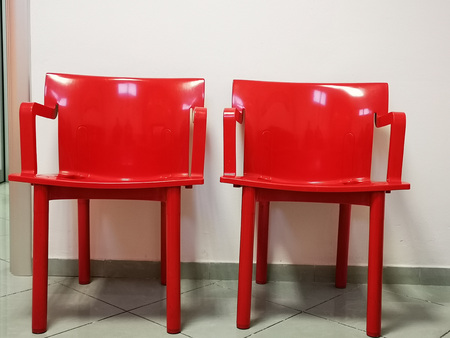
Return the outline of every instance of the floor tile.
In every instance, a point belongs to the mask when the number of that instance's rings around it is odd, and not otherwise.
[[[154,302],[165,298],[165,287],[160,284],[156,279],[139,279],[117,278],[93,278],[90,284],[82,285],[78,284],[78,278],[67,278],[63,284],[82,293],[103,301],[107,303],[122,308],[120,309],[128,310]]]
[[[135,338],[146,337],[158,338],[159,337],[168,337],[166,330],[163,326],[156,324],[135,315],[128,313],[124,313],[83,326],[57,335],[57,337],[65,338],[78,337],[89,338],[106,337],[110,338],[131,337]],[[182,338],[184,335],[178,335]]]
[[[367,338],[365,332],[360,330],[343,325],[304,313],[296,315],[259,332],[251,336],[253,338],[271,338],[275,337],[292,338],[296,337],[307,338],[345,338]]]
[[[215,338],[226,337],[246,337],[259,330],[295,315],[298,311],[257,298],[253,299],[252,306],[252,317],[251,328],[247,330],[241,330],[236,328],[236,316],[237,296],[235,291],[215,283],[186,293],[182,294],[181,299],[181,308],[182,332],[189,336],[197,338],[214,336]],[[165,311],[166,307],[165,300],[133,311],[132,312],[149,319],[162,325],[166,325]]]
[[[352,290],[358,286],[353,284],[349,284],[346,289],[339,289],[335,288],[334,284],[328,283],[320,283],[302,282],[298,283],[286,282],[269,282],[266,284],[257,284],[253,281],[252,290],[252,297],[261,298],[290,308],[303,311],[314,306],[329,300],[344,293]],[[219,284],[237,291],[237,281],[221,281]]]
[[[9,183],[1,183],[0,186],[0,194],[9,195]]]
[[[32,277],[14,277],[9,271],[9,184],[0,184],[0,337],[128,337],[168,337],[166,330],[166,288],[154,279],[96,278],[88,285],[79,285],[77,278],[49,277],[48,332],[39,336],[31,334],[31,297]],[[181,308],[182,332],[176,337],[207,338],[236,337],[291,337],[352,338],[365,337],[366,311],[366,286],[349,284],[346,290],[337,289],[331,284],[307,282],[270,282],[265,285],[253,284],[251,328],[247,330],[236,329],[237,281],[181,280]],[[385,284],[383,290],[382,335],[387,338],[450,338],[450,287],[442,286]]]
[[[31,290],[32,286],[32,277],[27,277],[19,276],[21,277],[14,276],[9,272],[10,264],[4,261],[0,261],[0,297],[24,291]]]
[[[449,338],[450,336],[450,329],[446,334],[439,338]]]
[[[2,260],[8,262],[10,261],[10,243],[9,236],[0,236],[0,260]]]
[[[388,284],[383,286],[384,290],[392,292],[409,297],[427,301],[432,302],[438,304],[450,306],[450,286],[419,285],[393,284]]]
[[[0,217],[0,236],[4,236],[9,235],[9,220]]]
[[[0,194],[0,218],[7,219],[9,219],[9,196],[4,194]]]
[[[93,278],[90,284],[86,285],[80,285],[77,278],[67,278],[63,284],[80,292],[118,307],[125,310],[129,310],[162,300],[166,298],[166,287],[160,284],[159,280],[155,279],[107,278]],[[185,292],[200,287],[204,285],[213,283],[213,281],[195,280],[181,280],[181,292]]]
[[[383,292],[382,315],[382,335],[389,338],[402,337],[411,337],[432,338],[440,337],[450,329],[450,307],[444,306],[386,291]],[[366,319],[366,286],[362,286],[352,291],[344,294],[318,306],[308,310],[309,313],[365,331]]]
[[[20,292],[26,291],[32,289],[32,276],[15,276],[10,273],[10,263],[6,262],[0,260],[0,297],[14,294]],[[50,285],[64,281],[67,277],[48,277],[48,284]]]
[[[99,320],[120,313],[121,310],[70,289],[57,283],[49,286],[48,317],[48,330],[44,336],[48,336]],[[2,323],[0,331],[0,337],[31,337],[31,291],[26,291],[0,298],[0,322]]]

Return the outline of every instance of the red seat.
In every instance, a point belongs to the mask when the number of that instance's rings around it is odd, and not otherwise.
[[[48,225],[49,200],[78,199],[79,245],[79,281],[83,284],[90,283],[89,224],[89,199],[123,199],[161,201],[161,279],[163,284],[167,284],[167,332],[174,333],[180,332],[180,190],[182,186],[190,187],[204,182],[203,175],[206,127],[206,110],[203,106],[205,84],[203,79],[148,79],[103,77],[57,74],[46,74],[44,106],[37,103],[23,103],[20,108],[21,154],[22,170],[20,174],[10,174],[9,180],[34,184],[33,288],[32,330],[35,334],[45,332],[47,328]],[[36,115],[54,119],[58,116],[59,174],[37,174],[36,137]]]
[[[344,288],[347,281],[347,266],[351,204],[370,206],[370,221],[368,275],[367,332],[368,336],[379,336],[381,328],[381,303],[383,240],[385,194],[393,190],[410,189],[410,184],[401,181],[404,142],[406,119],[404,113],[388,113],[388,84],[382,83],[329,84],[283,83],[235,80],[233,84],[232,108],[224,110],[224,174],[220,181],[242,188],[241,240],[240,245],[237,327],[243,329],[249,328],[250,322],[255,206],[258,201],[258,227],[256,283],[265,283],[267,279],[267,257],[269,206],[271,201],[322,202],[340,204],[338,245],[336,268],[336,287]],[[391,126],[387,179],[382,182],[371,181],[371,168],[374,118],[376,127]],[[245,119],[243,176],[236,175],[236,121],[241,124]]]

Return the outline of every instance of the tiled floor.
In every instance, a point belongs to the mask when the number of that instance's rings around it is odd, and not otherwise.
[[[8,185],[3,183],[0,187],[0,337],[134,337],[168,337],[165,326],[165,289],[157,280],[131,279],[95,278],[90,285],[80,286],[75,278],[49,278],[49,309],[47,334],[31,335],[31,277],[14,277],[9,271],[9,232]],[[335,289],[332,284],[312,283],[272,282],[265,285],[254,285],[253,294],[252,324],[250,330],[240,330],[235,328],[237,281],[199,280],[182,280],[182,332],[178,337],[250,337],[255,338],[278,337],[334,337],[365,337],[365,285],[349,285],[346,290]],[[401,285],[384,285],[382,333],[384,337],[432,338],[450,337],[450,287]]]

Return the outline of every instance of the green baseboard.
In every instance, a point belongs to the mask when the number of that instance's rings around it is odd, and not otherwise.
[[[158,278],[160,274],[160,262],[132,261],[91,260],[91,273],[92,277],[143,278]],[[400,267],[384,267],[383,274],[383,283],[388,284],[440,285],[450,286],[450,269],[444,268]],[[334,283],[335,266],[296,265],[268,264],[268,281],[296,281]],[[237,280],[238,276],[238,263],[203,263],[181,262],[181,279]],[[49,259],[49,276],[78,276],[78,260]],[[355,266],[348,266],[348,283],[367,283],[367,267]]]

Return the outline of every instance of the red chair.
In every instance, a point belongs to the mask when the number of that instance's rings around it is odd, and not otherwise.
[[[21,152],[22,173],[9,175],[10,180],[34,184],[33,288],[32,309],[32,330],[35,334],[47,331],[48,222],[49,200],[78,199],[79,243],[79,283],[85,284],[90,282],[89,225],[89,199],[121,199],[161,201],[161,282],[167,285],[167,332],[172,333],[180,332],[180,190],[183,185],[188,188],[204,182],[203,174],[206,130],[206,108],[203,108],[205,83],[203,79],[148,79],[103,77],[57,74],[46,74],[44,106],[37,103],[23,103],[20,108]],[[36,135],[36,116],[54,119],[58,116],[59,154],[59,174],[37,174]],[[191,132],[191,121],[194,125]]]
[[[232,108],[224,110],[224,174],[220,181],[242,188],[241,240],[240,247],[237,328],[247,329],[250,325],[255,203],[258,202],[258,226],[256,283],[266,283],[269,207],[271,201],[323,202],[340,204],[339,229],[336,270],[336,288],[346,288],[351,204],[370,206],[370,222],[368,276],[367,335],[376,337],[380,335],[384,212],[385,194],[393,190],[410,189],[410,184],[401,181],[403,153],[406,119],[404,113],[388,113],[388,85],[384,83],[330,84],[282,83],[235,80],[233,84]],[[391,126],[389,155],[386,181],[376,183],[370,179],[371,169],[374,118],[376,127]],[[242,124],[245,119],[243,176],[236,176],[236,121]]]

